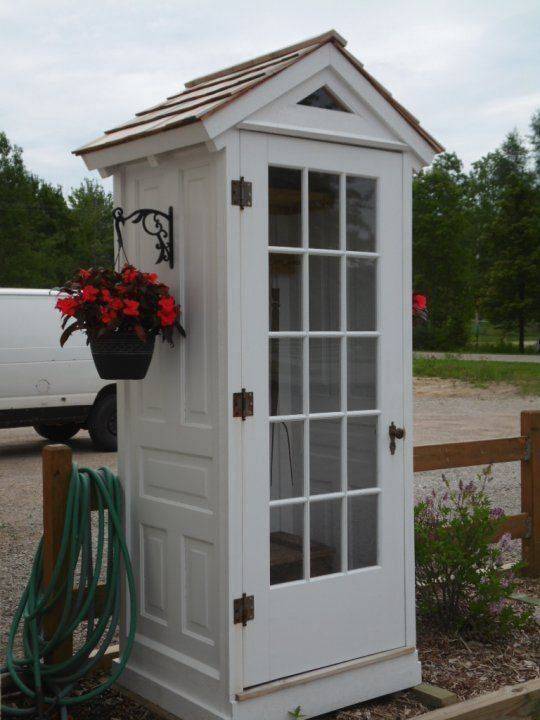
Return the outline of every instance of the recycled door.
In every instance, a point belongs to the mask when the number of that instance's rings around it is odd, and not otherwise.
[[[394,454],[389,450],[389,423],[401,424],[403,417],[402,159],[398,153],[241,132],[241,174],[252,183],[253,204],[241,214],[242,279],[243,377],[245,388],[254,392],[254,415],[243,423],[244,592],[254,596],[255,618],[243,628],[244,688],[405,645],[403,478],[403,451],[399,441]]]

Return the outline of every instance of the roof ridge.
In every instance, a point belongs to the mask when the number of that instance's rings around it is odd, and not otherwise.
[[[292,52],[317,44],[321,45],[330,41],[334,42],[342,47],[346,46],[347,42],[343,36],[333,29],[330,30],[317,36],[316,36],[271,52],[208,74],[194,79],[185,83],[185,88],[189,89],[208,81],[254,66]]]

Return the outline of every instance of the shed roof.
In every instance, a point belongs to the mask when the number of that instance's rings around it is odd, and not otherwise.
[[[81,155],[191,124],[209,117],[238,98],[326,44],[331,42],[364,77],[397,111],[430,146],[437,153],[445,150],[420,124],[414,116],[392,97],[390,92],[365,70],[362,63],[344,48],[347,41],[333,29],[320,35],[187,82],[183,91],[171,95],[163,102],[139,112],[129,121],[105,131],[104,135],[74,151],[75,155]]]

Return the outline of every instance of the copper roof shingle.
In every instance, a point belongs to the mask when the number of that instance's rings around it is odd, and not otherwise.
[[[345,49],[346,41],[333,29],[321,35],[193,80],[185,84],[185,90],[170,96],[163,102],[139,112],[130,120],[107,131],[100,137],[75,151],[75,155],[80,155],[190,124],[212,115],[223,107],[330,41],[422,137],[438,153],[444,149],[420,124],[418,120],[394,99],[391,94],[366,71],[361,63]]]

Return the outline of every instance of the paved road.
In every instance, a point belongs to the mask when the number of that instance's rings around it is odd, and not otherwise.
[[[462,353],[455,353],[431,352],[414,352],[414,358],[425,358],[444,359],[451,355],[451,357],[464,360],[483,361],[517,362],[528,363],[535,363],[540,364],[540,354],[525,354],[521,355],[515,354],[484,354]]]

